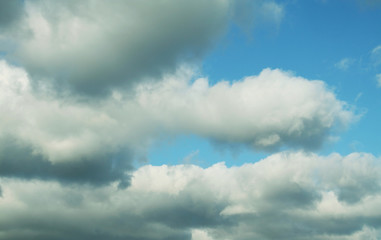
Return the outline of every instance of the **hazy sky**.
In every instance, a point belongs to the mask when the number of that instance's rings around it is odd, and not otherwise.
[[[0,240],[87,240],[152,240],[156,239],[193,240],[299,240],[376,240],[381,238],[381,53],[381,1],[331,0],[113,0],[109,1],[93,0],[2,0],[0,4]]]

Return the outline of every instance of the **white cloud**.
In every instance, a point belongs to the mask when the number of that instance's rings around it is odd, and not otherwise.
[[[56,99],[51,96],[49,91],[42,89],[38,92],[32,92],[28,75],[22,69],[10,66],[3,61],[0,64],[0,87],[2,92],[0,108],[2,124],[0,128],[0,136],[7,138],[11,137],[31,147],[33,154],[39,154],[51,162],[69,161],[116,153],[125,150],[144,153],[147,146],[159,134],[195,134],[224,144],[243,144],[254,148],[271,150],[281,146],[301,147],[309,149],[319,147],[334,127],[344,127],[352,121],[354,116],[344,103],[336,99],[335,95],[320,81],[311,81],[280,70],[265,69],[257,76],[248,77],[234,83],[222,82],[210,86],[206,78],[200,78],[192,82],[193,70],[185,68],[174,75],[167,75],[161,82],[141,85],[137,88],[135,95],[114,91],[113,96],[95,103],[78,102],[65,98]]]
[[[205,230],[195,229],[193,230],[192,231],[192,240],[212,240],[214,239],[210,237]]]
[[[363,239],[376,239],[380,237],[381,175],[380,160],[369,154],[354,153],[344,157],[337,154],[322,156],[300,152],[284,152],[270,156],[256,163],[248,163],[242,166],[228,168],[222,162],[205,169],[193,165],[161,166],[144,166],[133,173],[131,187],[125,190],[117,190],[115,185],[94,188],[86,185],[71,187],[47,181],[24,181],[2,178],[3,196],[0,200],[0,225],[3,226],[0,239],[28,239],[32,236],[39,239],[61,239],[62,234],[71,239],[118,239],[122,238],[135,239],[256,239],[308,239],[319,240],[346,239],[350,240]]]
[[[352,113],[346,110],[345,103],[338,101],[332,92],[327,89],[322,81],[311,81],[280,70],[265,69],[257,76],[248,77],[234,83],[222,82],[210,86],[207,79],[201,77],[190,84],[186,81],[178,81],[178,79],[168,79],[156,85],[142,88],[139,93],[137,98],[141,106],[149,111],[158,122],[162,122],[166,127],[180,132],[193,133],[225,143],[245,143],[259,149],[271,149],[281,145],[302,146],[309,148],[319,147],[329,130],[337,124],[343,126],[349,123],[353,117]]]

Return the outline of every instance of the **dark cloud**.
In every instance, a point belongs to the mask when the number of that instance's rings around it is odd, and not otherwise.
[[[28,17],[14,27],[17,34],[6,35],[12,42],[13,47],[5,50],[7,54],[7,59],[24,67],[32,77],[35,84],[43,82],[51,86],[60,94],[68,91],[72,93],[90,96],[101,96],[109,94],[112,90],[122,87],[131,89],[136,83],[146,80],[160,79],[162,75],[173,72],[183,63],[197,63],[227,29],[230,19],[235,18],[242,22],[258,12],[265,12],[266,17],[272,19],[278,23],[281,19],[283,8],[276,3],[259,0],[253,1],[241,0],[235,1],[231,0],[223,1],[217,0],[203,1],[199,0],[191,1],[182,0],[136,1],[115,0],[110,2],[85,0],[80,2],[72,1],[26,0],[26,13]],[[17,1],[5,1],[10,8],[14,8],[12,3]]]
[[[14,24],[18,21],[19,21],[23,13],[24,9],[24,5],[23,0],[3,0],[1,1],[0,2],[0,31],[12,26]]]
[[[27,10],[29,18],[19,25],[19,29],[27,29],[28,33],[19,35],[14,39],[18,46],[17,51],[9,54],[9,58],[25,67],[35,81],[48,81],[57,90],[68,89],[72,92],[94,96],[108,94],[111,89],[123,86],[128,87],[145,78],[159,78],[162,74],[174,71],[178,65],[185,61],[198,60],[216,40],[226,28],[229,17],[229,3],[217,0],[207,1],[151,1],[147,2],[115,0],[111,2],[97,1],[69,1],[61,2],[40,0],[42,1],[28,1]]]
[[[132,169],[131,164],[131,157],[127,154],[107,154],[95,156],[87,158],[77,159],[70,161],[57,162],[53,163],[37,152],[32,146],[26,144],[11,138],[2,139],[0,149],[0,176],[5,177],[15,177],[23,179],[32,179],[55,180],[64,183],[84,183],[94,185],[98,185],[107,184],[114,181],[119,181],[121,187],[125,187],[129,185],[129,179],[128,172]]]

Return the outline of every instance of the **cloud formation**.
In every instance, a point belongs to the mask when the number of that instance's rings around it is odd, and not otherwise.
[[[257,76],[250,76],[232,83],[222,81],[210,86],[206,78],[200,78],[191,83],[187,81],[181,81],[177,78],[169,78],[155,85],[141,87],[138,91],[137,99],[142,108],[147,109],[158,122],[173,130],[200,135],[218,142],[232,144],[243,143],[257,149],[268,150],[273,150],[283,146],[300,147],[308,149],[318,149],[334,127],[344,127],[353,120],[354,116],[345,103],[336,99],[334,93],[328,89],[322,81],[311,81],[278,69],[265,69]]]
[[[163,0],[155,1],[133,1],[115,0],[107,2],[98,0],[73,1],[58,1],[42,0],[30,1],[26,0],[25,5],[25,12],[20,18],[19,23],[10,30],[2,34],[2,38],[11,40],[13,48],[3,49],[7,54],[7,59],[22,65],[32,77],[35,82],[48,82],[58,91],[65,89],[71,92],[93,96],[109,94],[112,89],[120,87],[130,87],[145,78],[150,77],[159,78],[162,74],[175,71],[179,64],[198,60],[226,29],[229,21],[235,15],[236,5],[245,6],[246,11],[251,12],[256,7],[266,6],[267,15],[279,22],[281,18],[282,7],[274,3],[269,4],[265,1],[252,1],[256,4],[243,0],[235,1],[229,0],[193,1],[175,0],[167,1]],[[15,1],[5,1],[9,5],[21,5]]]
[[[325,157],[301,152],[284,152],[271,156],[256,163],[248,163],[242,166],[227,168],[222,162],[205,169],[193,165],[161,166],[144,166],[133,173],[131,186],[125,190],[118,190],[114,185],[95,188],[83,185],[74,188],[47,181],[21,181],[2,178],[3,196],[0,200],[1,206],[0,211],[1,239],[49,239],[53,240],[65,238],[74,239],[185,239],[201,240],[222,239],[293,239],[334,240],[376,239],[380,238],[381,218],[379,208],[381,201],[381,169],[376,158],[369,154],[354,153],[344,157],[337,154],[333,154]]]
[[[222,144],[244,145],[254,149],[271,151],[283,147],[314,149],[319,148],[334,129],[346,127],[354,118],[353,112],[348,109],[345,103],[336,99],[335,95],[320,81],[311,81],[280,70],[265,69],[257,76],[247,77],[234,83],[222,82],[210,86],[206,78],[195,78],[194,71],[188,68],[184,68],[174,75],[168,75],[158,83],[140,84],[133,95],[118,91],[114,91],[111,97],[95,102],[83,102],[73,101],[69,98],[54,99],[48,89],[32,90],[30,79],[24,70],[10,66],[2,60],[0,64],[0,87],[3,94],[0,97],[0,118],[2,122],[0,129],[0,140],[4,143],[1,152],[2,175],[9,176],[51,178],[55,176],[66,181],[71,177],[75,179],[81,175],[88,176],[84,181],[95,180],[99,175],[99,180],[108,182],[124,176],[123,171],[129,170],[134,156],[143,156],[148,146],[158,137],[171,135],[194,134]],[[78,168],[78,175],[65,170],[58,169]],[[86,173],[86,167],[94,170],[92,174]],[[99,173],[103,167],[105,175]]]

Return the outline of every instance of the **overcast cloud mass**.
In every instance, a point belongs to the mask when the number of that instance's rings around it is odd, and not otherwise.
[[[154,0],[150,1],[122,0],[103,1],[99,0],[63,1],[41,0],[0,0],[0,240],[152,240],[156,239],[191,240],[271,240],[275,239],[294,240],[378,240],[381,236],[381,158],[375,154],[355,151],[349,154],[318,152],[340,140],[340,135],[363,117],[353,103],[339,98],[345,88],[333,86],[313,74],[302,74],[271,65],[255,73],[243,73],[237,78],[215,79],[202,68],[209,54],[221,46],[221,39],[235,31],[247,36],[262,26],[274,30],[276,36],[281,29],[284,19],[292,14],[286,7],[296,4],[290,1],[254,0]],[[247,149],[252,155],[240,166],[217,159],[208,159],[208,168],[194,164],[172,164],[179,159],[164,159],[164,165],[152,166],[148,157],[153,146],[183,136],[196,136],[222,148]],[[361,61],[349,55],[332,62],[332,68],[347,73]],[[378,71],[381,45],[374,45],[368,56],[372,71]],[[192,142],[194,149],[188,160],[200,153],[198,145]],[[245,44],[262,44],[253,34],[254,41]],[[368,6],[377,5],[379,1],[366,1]],[[256,153],[267,154],[260,161]]]

